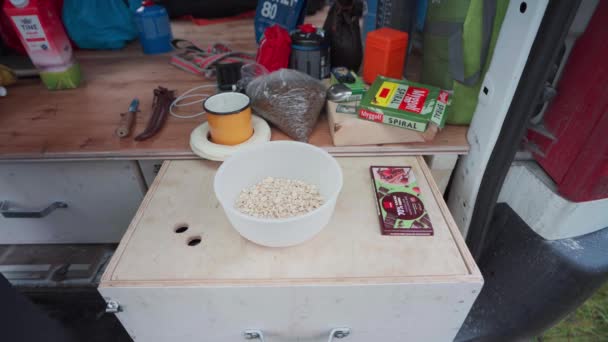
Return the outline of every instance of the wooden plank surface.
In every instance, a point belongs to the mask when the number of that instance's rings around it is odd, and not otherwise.
[[[188,159],[197,157],[189,149],[189,137],[192,130],[204,121],[204,116],[193,119],[178,119],[171,117],[158,135],[144,142],[135,142],[132,138],[120,139],[113,134],[119,120],[119,113],[124,112],[134,97],[139,97],[141,113],[137,115],[134,133],[142,132],[151,113],[152,90],[160,85],[177,90],[178,95],[195,86],[214,83],[187,73],[169,65],[170,55],[147,56],[141,53],[136,43],[120,51],[79,51],[78,59],[82,67],[85,81],[82,87],[72,90],[50,92],[37,80],[24,80],[9,88],[9,96],[0,99],[0,156],[0,160],[21,159]],[[404,154],[430,154],[443,153],[466,154],[469,148],[466,139],[467,127],[447,126],[432,142],[409,144],[335,147],[332,142],[326,117],[322,116],[310,139],[310,143],[320,146],[337,155]],[[174,36],[191,40],[202,46],[215,42],[223,42],[237,50],[255,52],[252,18],[232,22],[200,27],[187,22],[174,23]],[[325,11],[307,20],[317,24],[322,23]],[[274,128],[272,138],[280,140],[289,138]],[[198,111],[201,107],[194,107],[193,111]]]
[[[479,281],[481,277],[435,185],[427,181],[431,175],[420,157],[368,157],[364,158],[338,158],[344,173],[344,185],[333,217],[328,226],[310,241],[290,248],[270,248],[259,246],[244,239],[230,225],[212,190],[213,176],[218,164],[204,161],[174,161],[166,162],[124,237],[103,278],[104,285],[135,283],[223,284],[282,283],[379,283],[430,281]],[[370,180],[369,165],[413,165],[435,232],[435,236],[381,236]],[[175,226],[188,223],[189,230],[179,235],[173,231]],[[198,246],[187,246],[187,240],[198,235],[203,240]],[[434,203],[432,198],[438,198],[440,203]]]

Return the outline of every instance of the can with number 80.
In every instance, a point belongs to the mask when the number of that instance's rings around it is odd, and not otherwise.
[[[294,31],[298,25],[302,24],[305,14],[305,1],[301,0],[267,0],[263,1],[258,1],[256,12],[255,23],[256,41],[259,42],[266,28],[276,24],[284,28],[289,32]]]

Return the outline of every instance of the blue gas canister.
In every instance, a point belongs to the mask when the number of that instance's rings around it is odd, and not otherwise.
[[[149,54],[155,54],[168,52],[172,50],[171,42],[172,40],[172,35],[169,17],[165,8],[156,4],[151,0],[144,0],[141,7],[136,10],[135,15],[135,21],[138,27],[140,42],[142,46],[144,53]]]

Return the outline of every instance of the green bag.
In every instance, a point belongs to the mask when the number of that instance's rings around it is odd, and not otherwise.
[[[443,0],[429,2],[429,6],[425,25],[423,65],[421,78],[423,83],[437,86],[443,89],[453,90],[451,107],[447,119],[447,124],[469,124],[471,120],[476,107],[482,80],[491,59],[495,43],[508,6],[509,0]]]

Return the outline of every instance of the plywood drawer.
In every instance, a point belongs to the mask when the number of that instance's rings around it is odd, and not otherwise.
[[[162,165],[163,160],[138,160],[138,164],[144,178],[147,187],[151,186]]]
[[[173,161],[165,163],[103,276],[99,291],[108,300],[121,306],[117,316],[135,341],[244,341],[244,331],[252,329],[261,331],[267,342],[290,341],[327,341],[333,328],[349,328],[351,332],[343,341],[449,341],[455,336],[482,286],[483,279],[464,243],[422,158],[418,157],[360,157],[356,158],[337,158],[344,172],[344,186],[331,222],[318,236],[303,244],[287,248],[268,248],[256,245],[242,238],[229,224],[213,193],[212,182],[218,164],[204,161]],[[370,165],[412,165],[435,230],[435,236],[381,236],[369,171]],[[193,237],[200,237],[202,242],[194,247],[186,243]],[[176,233],[175,227],[188,225],[186,232]]]
[[[136,163],[128,161],[93,161],[89,162],[28,162],[0,163],[0,200],[4,205],[3,210],[13,212],[38,211],[56,202],[64,202],[68,208],[57,208],[41,218],[8,218],[0,215],[0,244],[61,243],[114,243],[119,242],[145,194],[145,186]]]
[[[424,282],[419,284],[349,285],[284,286],[228,286],[208,287],[183,285],[165,286],[104,287],[100,290],[104,296],[120,303],[122,312],[116,315],[135,341],[203,341],[207,342],[244,341],[243,333],[248,330],[261,330],[267,342],[305,341],[326,342],[331,331],[336,328],[350,328],[350,335],[346,339],[333,341],[356,342],[452,341],[477,294],[481,284],[462,282],[456,284]]]

